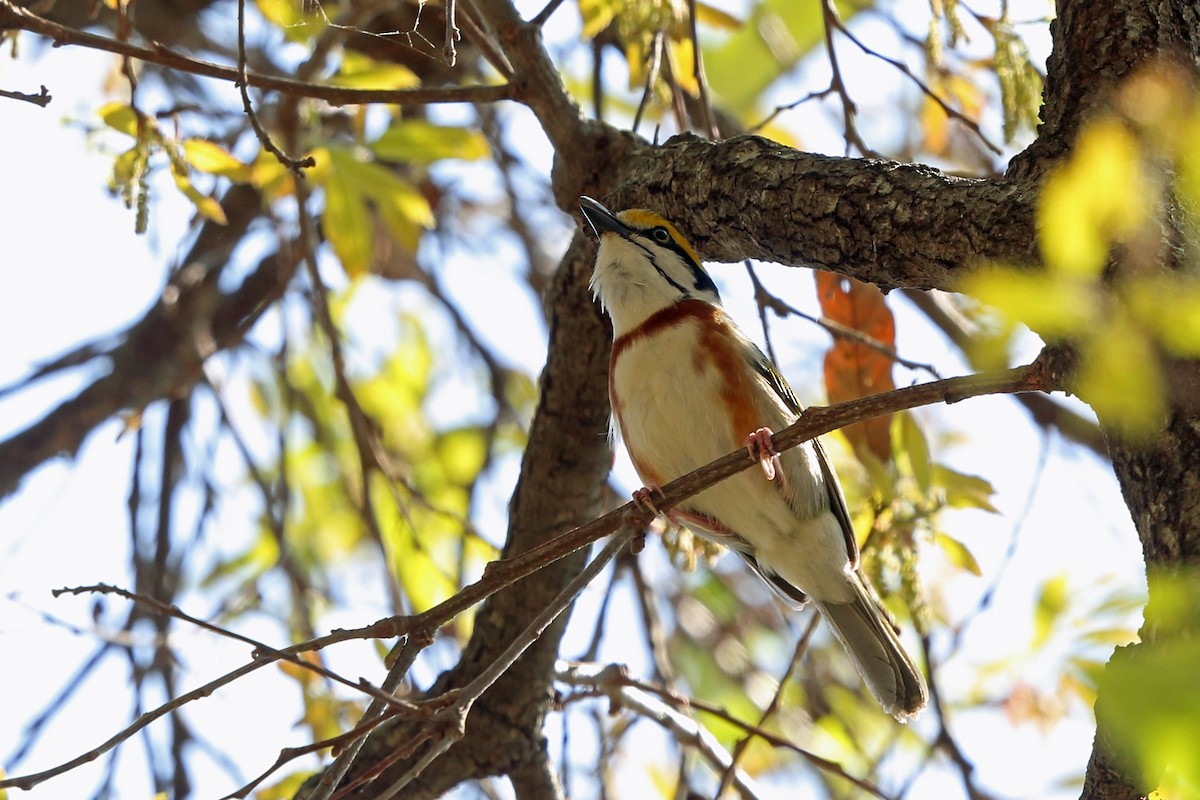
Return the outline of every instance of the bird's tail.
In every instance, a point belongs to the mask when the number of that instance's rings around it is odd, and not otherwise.
[[[851,581],[855,590],[855,597],[848,603],[831,603],[816,601],[819,609],[849,653],[856,667],[872,693],[884,709],[901,721],[913,718],[926,706],[928,694],[923,677],[901,645],[894,627],[886,611],[858,576],[854,575]]]

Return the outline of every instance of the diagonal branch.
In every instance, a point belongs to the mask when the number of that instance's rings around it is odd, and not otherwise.
[[[56,23],[12,4],[11,0],[0,0],[0,29],[26,30],[53,39],[56,46],[77,45],[118,54],[127,58],[155,64],[188,73],[237,83],[241,80],[239,69],[189,57],[163,47],[147,47],[82,31]],[[256,88],[277,91],[284,94],[324,100],[334,105],[365,104],[375,103],[408,105],[455,102],[495,102],[511,98],[512,90],[507,84],[497,85],[456,86],[398,90],[354,89],[311,83],[280,77],[246,72],[245,83]]]

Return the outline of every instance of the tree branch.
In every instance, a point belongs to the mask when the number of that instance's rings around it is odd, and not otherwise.
[[[57,46],[76,45],[109,52],[188,73],[237,83],[241,80],[238,69],[188,57],[161,46],[151,48],[78,30],[56,23],[13,5],[10,0],[0,0],[0,29],[24,30],[51,38]],[[277,91],[284,94],[323,100],[334,105],[367,104],[388,104],[409,105],[460,102],[490,103],[512,98],[512,90],[508,84],[395,90],[353,89],[305,82],[247,71],[244,82],[256,88]]]
[[[1039,262],[1035,231],[1035,192],[1032,186],[1006,179],[971,179],[948,176],[928,166],[877,160],[832,157],[803,152],[754,136],[740,136],[712,144],[691,135],[680,135],[660,147],[638,146],[626,180],[610,202],[619,208],[647,205],[677,223],[706,260],[735,262],[750,258],[831,270],[889,289],[903,287],[952,289],[974,263],[991,260],[1031,265]]]

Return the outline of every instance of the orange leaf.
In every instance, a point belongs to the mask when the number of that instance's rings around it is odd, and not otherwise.
[[[819,301],[824,315],[827,320],[857,332],[889,349],[895,350],[895,321],[882,293],[877,287],[829,272],[817,271],[815,275]],[[835,341],[825,357],[824,370],[828,398],[831,403],[838,403],[894,389],[891,358],[868,344],[843,336],[835,336]],[[860,460],[869,452],[883,464],[891,460],[890,429],[891,419],[889,415],[846,427],[844,431]]]

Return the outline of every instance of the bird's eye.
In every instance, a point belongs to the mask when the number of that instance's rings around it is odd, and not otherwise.
[[[664,245],[670,243],[671,237],[668,231],[663,227],[655,227],[652,232],[653,238],[659,243]]]

